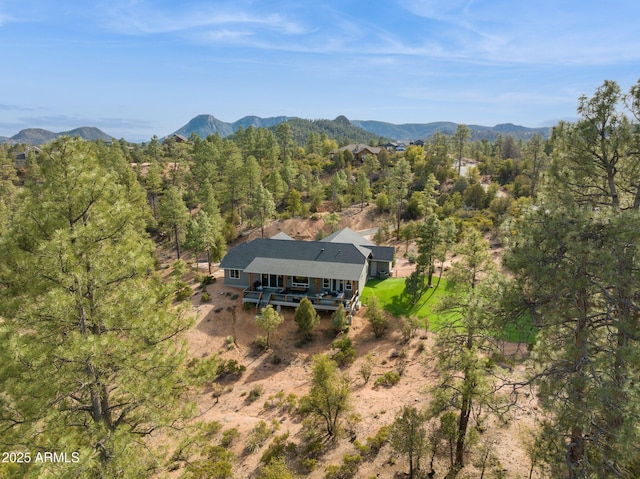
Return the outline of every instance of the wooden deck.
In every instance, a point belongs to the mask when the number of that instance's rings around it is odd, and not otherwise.
[[[351,298],[347,298],[323,294],[307,294],[299,292],[290,292],[283,293],[278,290],[267,289],[260,291],[253,291],[247,288],[243,291],[242,300],[243,304],[248,303],[255,304],[257,309],[261,309],[270,304],[276,306],[282,306],[296,308],[298,307],[302,298],[306,298],[310,300],[316,310],[329,311],[334,311],[338,309],[341,303],[347,313],[353,313],[360,307],[359,294],[358,290],[353,294]]]

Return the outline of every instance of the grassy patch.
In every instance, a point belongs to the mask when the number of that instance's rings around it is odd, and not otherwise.
[[[362,300],[365,305],[368,299],[373,296],[379,297],[378,298],[385,309],[396,317],[414,315],[421,319],[427,318],[429,322],[430,330],[435,331],[448,322],[456,318],[456,315],[452,313],[445,314],[441,313],[435,313],[431,310],[441,297],[451,294],[446,280],[442,279],[438,287],[429,289],[415,304],[411,304],[410,300],[404,293],[405,278],[389,278],[382,280],[378,279],[370,280],[364,289],[362,295]]]
[[[376,296],[384,308],[393,315],[397,317],[414,315],[423,320],[427,317],[429,324],[429,330],[437,331],[446,324],[458,318],[457,313],[436,313],[431,309],[442,297],[453,294],[446,280],[442,279],[438,287],[429,289],[415,304],[411,304],[409,299],[404,293],[404,278],[389,278],[383,280],[375,279],[368,282],[362,294],[362,301],[366,306],[368,298]],[[502,340],[514,342],[531,343],[535,340],[535,329],[532,325],[532,321],[530,315],[523,315],[513,323],[505,326],[499,335]]]

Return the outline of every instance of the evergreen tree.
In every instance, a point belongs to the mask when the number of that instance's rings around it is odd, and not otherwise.
[[[0,240],[0,334],[3,347],[0,363],[0,434],[4,448],[21,449],[27,444],[30,451],[79,452],[79,462],[56,463],[33,462],[21,465],[15,477],[142,477],[157,466],[150,435],[155,431],[175,424],[186,411],[185,392],[179,377],[185,353],[177,336],[191,324],[184,314],[171,310],[170,293],[153,274],[153,245],[145,235],[145,215],[127,195],[127,187],[117,182],[118,175],[98,164],[94,145],[78,139],[61,138],[46,146],[39,162],[39,181],[27,184],[20,196],[20,206],[10,230]]]
[[[425,426],[427,415],[412,406],[403,406],[393,422],[390,431],[390,441],[393,448],[398,452],[406,455],[409,463],[409,478],[412,479],[416,471],[420,470],[420,461],[427,451],[428,447],[428,438]]]
[[[396,211],[396,239],[400,241],[400,222],[403,214],[404,202],[406,199],[409,192],[409,186],[412,180],[412,174],[410,164],[402,157],[393,168],[391,174],[388,191],[389,191],[388,195]]]
[[[369,182],[364,171],[361,170],[358,175],[356,182],[354,186],[354,194],[356,199],[360,204],[360,210],[364,209],[365,204],[371,199],[371,191],[369,186]]]
[[[457,251],[460,259],[453,264],[448,278],[453,290],[452,294],[443,297],[437,305],[437,310],[457,316],[440,330],[437,337],[437,350],[438,366],[441,375],[439,383],[434,391],[434,401],[431,407],[433,413],[440,416],[447,413],[455,413],[457,417],[454,460],[451,473],[454,474],[464,467],[470,422],[475,408],[482,405],[495,404],[496,399],[493,379],[495,372],[485,353],[491,350],[493,343],[492,311],[498,284],[497,278],[491,274],[494,269],[487,243],[476,229],[467,229]]]
[[[275,203],[271,194],[260,182],[256,189],[252,202],[250,206],[250,210],[255,222],[261,229],[261,237],[264,237],[264,227],[267,221],[275,215],[276,211]]]
[[[3,148],[0,152],[0,237],[3,233],[8,228],[12,221],[13,213],[16,206],[14,203],[17,191],[18,178],[13,159],[7,158]]]
[[[338,431],[342,415],[349,410],[350,406],[349,400],[350,392],[348,377],[340,372],[335,362],[325,354],[318,354],[313,356],[311,389],[308,395],[301,399],[301,410],[312,414],[323,422],[328,436],[334,436]]]
[[[640,133],[621,109],[624,98],[631,114],[638,118],[638,86],[625,97],[615,82],[605,81],[592,98],[580,97],[578,112],[582,118],[575,124],[560,123],[553,131],[551,163],[546,180],[538,194],[538,205],[509,227],[514,233],[503,262],[515,273],[524,303],[541,328],[536,347],[537,375],[532,379],[538,385],[547,420],[543,429],[547,463],[559,474],[569,477],[636,477],[639,434],[637,426],[640,416],[638,341],[636,333],[640,325],[638,258],[640,218],[640,159],[637,146],[640,142]]]
[[[467,125],[459,124],[456,129],[456,131],[452,138],[454,145],[458,161],[458,176],[460,176],[463,155],[465,142],[470,138],[470,131]]]
[[[270,333],[276,330],[281,323],[284,322],[284,317],[274,310],[272,305],[269,305],[261,310],[260,314],[256,318],[256,326],[266,332],[266,342],[265,346],[267,350],[270,346]]]
[[[304,336],[306,338],[310,338],[312,332],[319,322],[320,318],[309,298],[304,297],[300,302],[300,305],[295,310],[294,319],[300,331]]]
[[[179,190],[171,184],[165,191],[160,203],[159,221],[161,227],[167,236],[173,239],[176,249],[177,259],[181,259],[181,243],[184,237],[187,224],[189,220],[189,213],[183,200]]]
[[[289,193],[287,200],[287,209],[292,216],[296,216],[300,211],[302,207],[302,196],[300,192],[296,189],[292,188]]]

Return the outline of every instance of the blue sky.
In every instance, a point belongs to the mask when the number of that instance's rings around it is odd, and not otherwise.
[[[409,123],[441,121],[487,125],[509,122],[531,127],[552,125],[561,119],[574,119],[578,97],[592,94],[605,79],[617,81],[625,91],[640,78],[640,3],[636,0],[387,0],[337,0],[333,1],[247,0],[219,1],[187,0],[0,0],[0,39],[2,66],[0,77],[0,136],[12,136],[23,128],[38,127],[60,132],[81,126],[97,126],[113,136],[142,141],[172,133],[197,114],[207,113],[229,123],[249,114],[265,117],[283,115],[315,119],[345,115],[351,119]]]

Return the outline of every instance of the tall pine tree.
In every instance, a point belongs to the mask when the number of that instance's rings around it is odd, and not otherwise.
[[[18,211],[7,234],[0,238],[0,351],[0,434],[3,449],[68,453],[78,452],[77,463],[31,462],[0,472],[20,477],[147,477],[157,464],[149,438],[154,431],[177,423],[186,412],[183,387],[178,376],[185,354],[178,335],[191,324],[186,315],[171,308],[171,294],[153,273],[153,244],[144,233],[146,212],[130,201],[126,186],[117,181],[117,176],[97,162],[94,145],[78,139],[60,138],[45,148],[33,180],[21,191]]]

